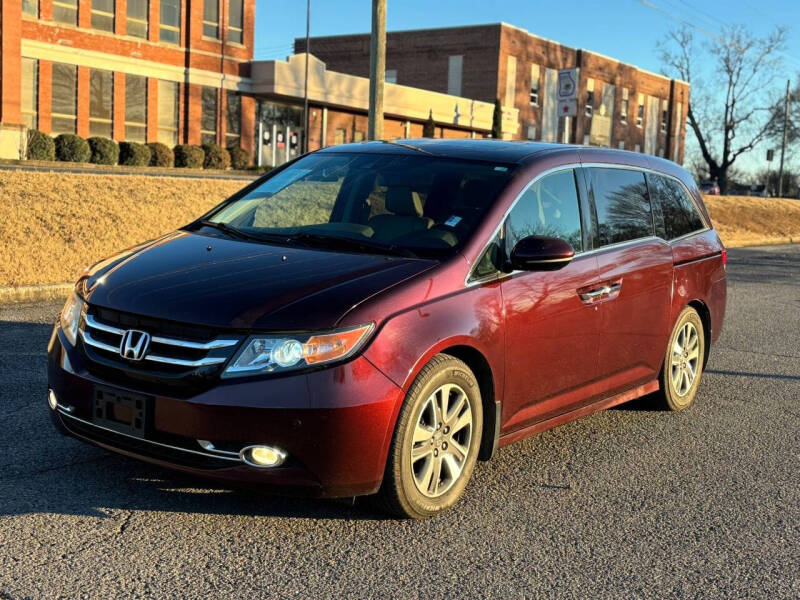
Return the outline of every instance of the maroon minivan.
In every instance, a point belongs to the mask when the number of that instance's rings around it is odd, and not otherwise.
[[[485,140],[407,140],[338,146],[308,154],[262,177],[196,221],[171,234],[120,253],[87,269],[68,299],[50,340],[48,370],[50,414],[61,432],[117,452],[187,472],[282,492],[334,497],[374,494],[394,514],[423,518],[451,507],[464,491],[477,460],[489,460],[498,447],[593,412],[651,393],[672,410],[683,410],[693,403],[711,344],[720,335],[726,302],[725,251],[690,175],[672,162],[636,153],[596,148]]]

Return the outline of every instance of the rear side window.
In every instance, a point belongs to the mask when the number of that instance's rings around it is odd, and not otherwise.
[[[643,172],[625,169],[608,168],[588,168],[587,174],[597,214],[599,247],[646,237],[653,235],[653,222],[650,203]]]
[[[673,179],[653,174],[648,174],[648,181],[650,188],[657,228],[659,232],[665,239],[670,240],[704,229],[705,225],[696,206],[680,183]]]
[[[533,235],[537,235],[561,238],[570,243],[576,252],[582,251],[582,240],[580,210],[574,170],[570,169],[548,175],[534,183],[526,190],[512,210],[506,223],[506,252],[508,256],[515,245],[522,238]]]

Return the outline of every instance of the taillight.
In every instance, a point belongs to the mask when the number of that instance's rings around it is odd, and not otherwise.
[[[724,268],[726,269],[727,265],[727,251],[724,247],[721,252],[722,263]]]

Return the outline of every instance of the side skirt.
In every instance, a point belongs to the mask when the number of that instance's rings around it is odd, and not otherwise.
[[[652,381],[624,392],[579,408],[533,424],[500,437],[499,442],[499,448],[525,438],[599,411],[604,410],[654,392],[659,389],[659,383],[656,379]]]

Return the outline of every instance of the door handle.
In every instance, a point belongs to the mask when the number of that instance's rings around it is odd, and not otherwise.
[[[616,282],[604,284],[601,286],[583,292],[579,291],[579,295],[582,300],[587,303],[594,303],[604,299],[612,299],[617,296],[621,289],[621,281],[616,281]]]

